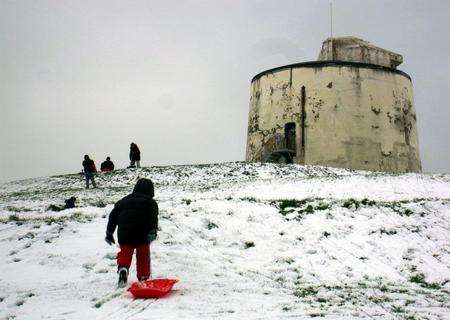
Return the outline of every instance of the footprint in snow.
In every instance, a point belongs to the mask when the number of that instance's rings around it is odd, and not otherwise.
[[[109,269],[104,268],[100,269],[99,269],[95,271],[95,273],[99,273],[102,274],[110,272],[107,270]]]
[[[104,258],[111,260],[116,260],[116,254],[114,253],[107,253]]]
[[[94,267],[97,264],[93,263],[85,263],[81,266],[87,271],[92,271]]]

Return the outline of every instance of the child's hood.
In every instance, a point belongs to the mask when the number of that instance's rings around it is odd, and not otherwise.
[[[152,198],[154,197],[154,189],[153,182],[149,179],[142,178],[138,180],[134,188],[133,193],[136,193],[143,194]]]

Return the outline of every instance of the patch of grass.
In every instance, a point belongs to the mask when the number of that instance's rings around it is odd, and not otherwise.
[[[347,200],[342,204],[342,207],[344,207],[348,209],[349,209],[354,206],[356,210],[357,209],[360,207],[360,202],[352,198],[351,198]]]
[[[106,204],[102,199],[99,199],[95,201],[90,203],[90,205],[101,208],[103,208],[107,206],[107,202]]]
[[[254,197],[246,197],[239,199],[243,201],[253,202],[257,202],[258,200]]]
[[[7,206],[6,209],[7,210],[11,212],[27,212],[32,211],[32,210],[28,208],[22,207]]]
[[[330,205],[326,203],[321,202],[321,203],[318,204],[315,209],[318,210],[326,210],[330,208]]]
[[[292,199],[284,199],[279,201],[279,208],[282,212],[283,211],[287,208],[297,208],[301,207],[307,203],[313,201],[313,199],[307,198],[305,199],[300,200]]]
[[[423,283],[425,280],[425,275],[422,273],[418,273],[418,274],[411,276],[409,279],[410,282],[419,283]]]
[[[218,228],[218,225],[211,221],[208,221],[206,227],[209,231],[210,230],[214,228]]]
[[[64,207],[63,206],[59,206],[54,204],[52,204],[48,206],[47,211],[53,211],[58,212],[64,210]]]
[[[361,204],[365,206],[373,206],[377,203],[375,201],[367,199],[368,198],[363,198],[365,199],[361,200]]]
[[[382,228],[378,231],[380,231],[380,234],[393,235],[397,234],[397,231],[393,229],[386,230],[385,228]]]
[[[407,216],[411,216],[414,212],[412,210],[408,209],[406,209],[403,213],[402,215]]]
[[[186,203],[184,204],[189,205],[192,203],[192,200],[188,199],[182,199],[182,203]]]
[[[8,221],[9,222],[15,222],[22,221],[22,220],[18,215],[14,214],[10,215],[9,214]]]
[[[433,289],[436,290],[441,289],[441,285],[438,283],[429,283],[425,281],[425,275],[422,273],[417,273],[409,278],[409,281],[415,283],[419,284],[421,287],[429,289]]]
[[[310,287],[301,288],[297,288],[297,289],[294,293],[295,296],[301,298],[307,297],[308,296],[315,295],[318,293],[318,289],[314,287],[310,286]]]
[[[384,285],[379,288],[381,292],[388,292],[389,290],[390,289],[386,286]]]
[[[407,306],[415,303],[415,300],[409,300],[409,299],[405,301],[405,306]]]
[[[368,299],[372,302],[376,304],[382,304],[388,302],[392,301],[391,300],[389,297],[385,296],[370,296]]]
[[[255,247],[255,243],[252,241],[246,241],[244,244],[244,248],[247,249],[253,247]]]
[[[297,200],[291,199],[287,199],[285,200],[281,200],[279,207],[281,210],[285,210],[285,209],[290,207],[295,208],[299,206],[300,204],[301,203]]]
[[[315,317],[323,317],[326,315],[322,313],[312,313],[310,314],[309,315],[309,316],[314,318]]]
[[[398,306],[393,306],[392,309],[393,312],[396,313],[404,313],[405,311],[404,309]]]
[[[76,212],[69,216],[57,217],[48,217],[44,219],[44,221],[47,225],[56,224],[60,224],[68,220],[70,221],[74,221],[82,223],[88,222],[92,221],[92,217],[90,216],[85,215],[80,212]]]
[[[291,257],[287,257],[289,258],[285,258],[283,261],[288,264],[291,264],[295,262],[295,259]]]
[[[359,259],[364,261],[367,260],[368,260],[368,258],[364,256],[360,256],[362,257],[359,257]]]

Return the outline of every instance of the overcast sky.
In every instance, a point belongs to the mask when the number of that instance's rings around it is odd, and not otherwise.
[[[316,59],[323,40],[329,36],[329,1],[258,1],[254,0],[154,1],[14,1],[0,0],[0,181],[80,171],[83,154],[89,154],[99,164],[108,154],[119,168],[128,165],[129,142],[135,141],[141,148],[143,165],[203,163],[244,160],[247,128],[250,80],[257,73],[276,66]],[[334,36],[353,35],[403,55],[404,63],[398,67],[412,76],[415,93],[415,105],[418,118],[419,142],[423,167],[425,172],[450,172],[450,102],[449,23],[450,1],[384,1],[334,0]]]

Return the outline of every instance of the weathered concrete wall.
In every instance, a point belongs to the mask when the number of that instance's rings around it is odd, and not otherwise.
[[[355,37],[340,37],[338,38],[328,38],[323,42],[321,51],[319,54],[318,61],[339,61],[358,62],[378,65],[391,68],[395,68],[403,62],[403,56],[393,52],[373,45],[366,41]]]
[[[421,171],[413,96],[411,80],[404,74],[384,68],[373,68],[344,63],[323,65],[315,63],[315,66],[302,67],[301,64],[293,67],[283,68],[257,76],[252,80],[246,160],[251,161],[264,161],[267,155],[277,148],[277,141],[283,140],[285,123],[296,122],[296,138],[297,154],[294,161],[301,164],[322,165],[359,169],[396,172]],[[302,87],[304,87],[304,97],[302,97]],[[305,114],[302,118],[302,107]]]

